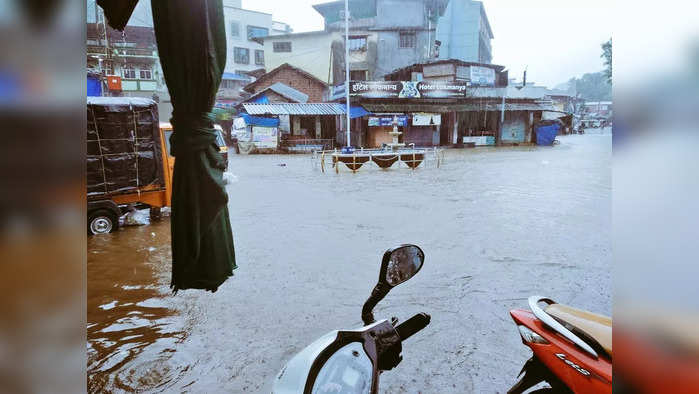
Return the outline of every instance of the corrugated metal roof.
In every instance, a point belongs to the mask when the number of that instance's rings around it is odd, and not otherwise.
[[[346,113],[345,106],[341,104],[333,103],[313,103],[299,104],[291,103],[269,104],[258,104],[244,103],[243,106],[246,112],[251,115],[262,115],[266,114],[277,115],[342,115]]]
[[[277,82],[266,89],[262,91],[269,89],[277,93],[298,103],[307,103],[309,97],[308,95],[281,82]]]

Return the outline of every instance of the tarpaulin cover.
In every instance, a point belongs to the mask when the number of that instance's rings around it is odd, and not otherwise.
[[[536,129],[537,141],[537,145],[552,145],[558,133],[560,126],[557,122],[552,124],[538,126]]]
[[[157,105],[153,100],[141,98],[111,97],[87,97],[87,160],[86,171],[87,195],[89,200],[106,199],[113,195],[137,192],[147,186],[154,186],[158,189],[165,188],[161,151]]]
[[[95,77],[89,76],[87,78],[87,96],[101,96],[102,94],[102,88],[100,79]]]
[[[251,126],[274,127],[279,127],[280,121],[278,118],[272,118],[258,117],[252,116],[248,114],[241,114],[242,117],[247,125]]]
[[[267,96],[263,94],[263,95],[260,96],[251,101],[251,103],[260,104],[269,104],[270,102]]]

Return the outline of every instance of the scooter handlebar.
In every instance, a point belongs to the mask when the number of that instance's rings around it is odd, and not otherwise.
[[[425,313],[419,313],[402,323],[397,326],[396,329],[397,332],[402,341],[404,341],[427,326],[430,322],[431,316]]]

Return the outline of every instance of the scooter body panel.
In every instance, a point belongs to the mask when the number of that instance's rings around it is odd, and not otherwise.
[[[523,340],[523,343],[532,349],[534,356],[538,359],[562,382],[575,393],[612,393],[612,362],[605,356],[601,355],[596,359],[554,331],[548,328],[529,311],[523,310],[511,310],[510,314],[517,325],[524,325],[548,341],[548,343],[531,343]]]

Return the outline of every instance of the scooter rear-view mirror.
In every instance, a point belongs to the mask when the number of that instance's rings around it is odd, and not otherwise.
[[[378,283],[372,291],[371,295],[364,305],[362,311],[362,320],[367,325],[375,321],[372,312],[377,303],[383,299],[390,291],[394,287],[408,280],[418,273],[423,266],[425,255],[421,248],[415,245],[406,244],[388,250],[384,253],[382,261]]]

